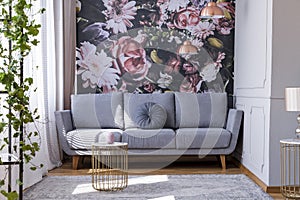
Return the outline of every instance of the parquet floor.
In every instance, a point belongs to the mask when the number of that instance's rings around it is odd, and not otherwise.
[[[185,156],[174,162],[162,168],[158,163],[167,160],[164,158],[138,158],[129,158],[129,173],[132,174],[162,175],[167,174],[225,174],[240,174],[245,173],[234,163],[237,163],[233,159],[229,157],[226,162],[227,166],[226,171],[222,171],[220,161],[214,156],[209,156],[202,159],[201,160],[196,157],[192,156]],[[51,170],[48,174],[48,176],[58,176],[87,175],[91,174],[91,166],[90,157],[86,156],[80,164],[78,170],[72,170],[72,163],[70,158],[66,159],[61,167]],[[284,199],[280,193],[269,193],[273,198],[277,200]],[[145,159],[148,161],[144,163]],[[251,175],[248,177],[252,178]]]

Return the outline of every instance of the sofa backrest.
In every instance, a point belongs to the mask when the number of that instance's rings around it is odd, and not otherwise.
[[[227,115],[227,97],[226,93],[188,93],[176,92],[175,95],[176,120],[176,127],[185,128],[206,128],[211,127],[222,128],[224,127]]]
[[[78,128],[124,128],[123,103],[123,93],[110,93],[108,94],[80,94],[71,96],[71,110],[74,123],[75,127]]]
[[[226,93],[185,93],[181,92],[171,93],[162,93],[142,94],[124,93],[114,92],[116,93],[102,94],[87,94],[71,95],[71,110],[75,128],[118,128],[122,129],[131,128],[139,128],[139,125],[135,121],[134,114],[138,108],[146,103],[150,102],[161,105],[165,109],[167,116],[164,126],[164,128],[205,128],[210,127],[223,128],[225,124],[227,115],[227,97]]]
[[[166,128],[175,128],[175,110],[174,93],[160,93],[142,94],[124,93],[124,120],[125,128],[137,128],[140,126],[135,122],[134,117],[134,115],[136,111],[139,107],[144,105],[145,103],[152,102],[158,104],[164,108],[166,112],[167,116],[164,126]]]

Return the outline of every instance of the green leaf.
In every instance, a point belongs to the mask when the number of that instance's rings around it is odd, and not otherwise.
[[[25,163],[27,163],[31,160],[31,156],[27,155],[29,154],[24,154]]]
[[[39,42],[39,41],[35,39],[32,41],[31,42],[35,47]]]
[[[3,132],[4,129],[7,125],[8,124],[4,122],[0,122],[0,132]]]
[[[5,185],[5,180],[3,179],[4,180],[0,180],[0,188]]]
[[[24,80],[24,81],[29,83],[30,85],[33,84],[33,78],[29,78],[31,77],[27,78]]]
[[[31,150],[31,146],[29,145],[23,145],[22,147],[23,151],[26,151]]]
[[[47,9],[44,8],[40,9],[40,13],[44,13],[46,10]]]
[[[18,185],[23,185],[23,181],[22,183],[18,178],[16,181],[17,186]]]
[[[9,200],[14,200],[18,199],[18,193],[15,191],[9,192],[9,193],[4,190],[1,190],[1,194],[7,198]]]
[[[6,145],[7,144],[2,144],[0,148],[0,151],[2,151]]]
[[[37,168],[38,167],[30,167],[30,170],[35,171]]]
[[[2,190],[0,191],[3,196],[7,197],[8,195],[8,193],[4,190]]]
[[[18,146],[17,145],[13,145],[13,150],[16,152],[18,148]]]
[[[17,192],[15,191],[11,191],[13,192],[9,192],[7,196],[7,199],[10,200],[17,200],[19,196]]]
[[[15,132],[13,135],[14,138],[16,138],[21,134],[19,132]]]

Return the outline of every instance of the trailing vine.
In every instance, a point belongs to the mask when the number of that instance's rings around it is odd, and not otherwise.
[[[38,45],[39,42],[37,38],[41,25],[35,21],[33,17],[44,12],[44,8],[35,13],[32,13],[33,7],[33,2],[38,0],[0,0],[0,87],[2,88],[7,92],[2,105],[0,102],[0,111],[6,111],[0,113],[0,153],[7,152],[9,141],[8,131],[12,133],[12,139],[14,142],[12,145],[12,154],[18,154],[22,149],[23,153],[19,159],[25,163],[29,163],[40,149],[40,144],[33,138],[39,137],[39,133],[37,130],[32,132],[26,130],[26,126],[35,122],[39,117],[37,109],[31,110],[29,105],[30,101],[29,91],[32,90],[33,84],[33,77],[23,77],[23,62],[27,55],[28,56],[32,49],[32,47]],[[0,193],[8,199],[17,199],[19,194],[15,191],[9,192],[4,188],[6,175],[3,179],[0,179]],[[34,170],[38,167],[42,167],[42,165],[38,166],[32,165],[31,169]],[[17,184],[24,184],[18,180],[17,180]],[[4,163],[3,162],[0,157],[0,164]]]

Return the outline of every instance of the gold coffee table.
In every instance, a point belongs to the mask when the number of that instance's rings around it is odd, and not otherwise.
[[[283,196],[289,199],[300,199],[300,139],[283,139],[285,140],[280,140],[281,150],[281,185],[280,189]]]
[[[112,191],[121,190],[127,187],[128,183],[128,144],[126,143],[115,142],[111,144],[101,143],[94,143],[92,146],[92,185],[94,189],[102,191]]]

